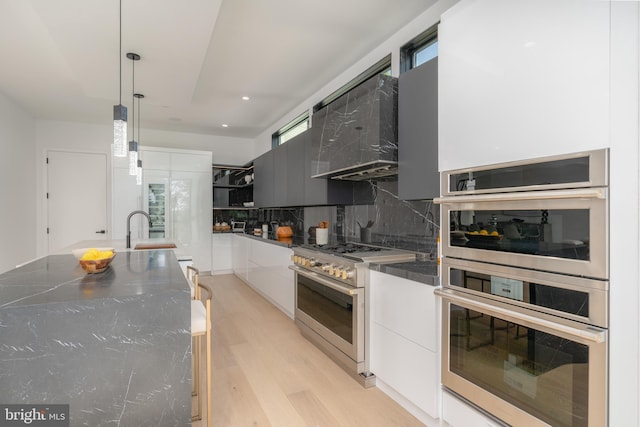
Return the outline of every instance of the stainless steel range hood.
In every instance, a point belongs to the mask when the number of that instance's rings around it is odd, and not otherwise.
[[[397,174],[397,161],[382,161],[378,160],[339,170],[332,171],[329,175],[314,175],[313,178],[326,176],[333,179],[359,181],[371,179],[376,179],[378,180],[394,178]]]
[[[384,75],[377,75],[358,86],[315,113],[312,118],[312,177],[359,181],[368,180],[384,180],[395,179],[397,175],[397,78]]]

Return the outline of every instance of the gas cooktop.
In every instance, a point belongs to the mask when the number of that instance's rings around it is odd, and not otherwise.
[[[357,243],[339,243],[328,245],[302,245],[303,248],[331,255],[340,256],[358,261],[369,262],[382,262],[415,260],[415,254],[411,252],[373,246],[365,245]]]
[[[338,244],[326,245],[310,245],[306,246],[306,247],[325,252],[338,253],[370,252],[375,252],[383,250],[383,248],[371,246],[362,245],[357,243],[336,243]]]

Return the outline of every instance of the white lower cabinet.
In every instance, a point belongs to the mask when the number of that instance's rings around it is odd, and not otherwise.
[[[446,426],[455,427],[500,427],[503,425],[491,419],[456,397],[445,391],[442,394],[442,418]]]
[[[294,272],[288,268],[291,264],[292,249],[286,247],[252,238],[241,236],[233,236],[233,255],[232,264],[234,273],[291,318],[293,318],[294,308]]]
[[[238,235],[232,235],[232,268],[235,275],[244,281],[248,283],[248,268],[249,246],[249,239]]]
[[[370,369],[376,375],[378,387],[424,423],[431,426],[440,416],[440,352],[439,348],[440,324],[440,310],[437,298],[433,293],[435,287],[371,270],[370,275],[371,302]]]
[[[214,233],[212,236],[212,260],[211,264],[212,266],[211,271],[212,275],[223,274],[229,274],[234,272],[232,261],[233,249],[233,236],[229,233]]]

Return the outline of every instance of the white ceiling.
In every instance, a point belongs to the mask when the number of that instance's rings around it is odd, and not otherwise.
[[[181,131],[238,137],[254,138],[422,12],[434,4],[436,0],[185,0],[122,0],[122,101],[128,108],[131,123],[132,85],[132,61],[126,58],[126,52],[135,52],[142,57],[135,65],[135,91],[146,95],[141,102],[141,124],[143,128]],[[113,105],[118,103],[119,81],[119,0],[0,0],[0,53],[3,63],[0,67],[0,91],[37,118],[107,124],[111,123]],[[246,95],[252,98],[246,102],[240,98]]]

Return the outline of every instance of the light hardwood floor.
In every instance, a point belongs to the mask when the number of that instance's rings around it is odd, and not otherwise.
[[[213,427],[271,426],[275,427],[320,426],[364,426],[368,427],[413,426],[425,426],[377,388],[364,389],[314,346],[301,336],[293,321],[233,275],[200,277],[202,282],[211,286],[213,293],[212,313],[213,329]],[[193,422],[194,427],[206,426],[204,422]]]

